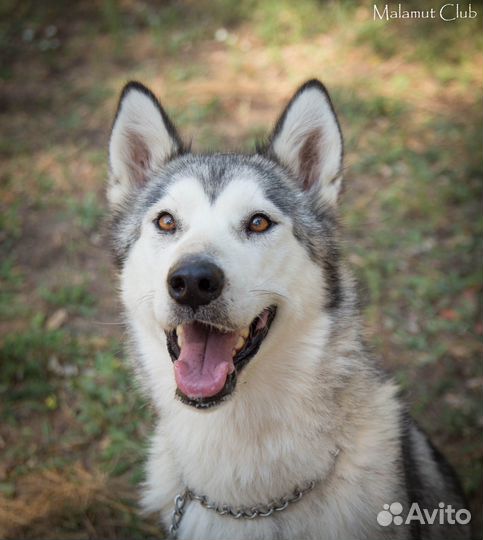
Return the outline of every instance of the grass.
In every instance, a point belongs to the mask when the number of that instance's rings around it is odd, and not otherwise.
[[[86,316],[93,315],[95,303],[95,298],[89,291],[85,284],[79,285],[64,285],[53,289],[41,288],[39,295],[50,305],[56,307],[64,307],[76,313]]]
[[[132,391],[132,378],[119,359],[117,342],[99,344],[97,340],[77,337],[63,330],[49,331],[45,329],[43,318],[36,316],[28,329],[20,333],[7,334],[3,337],[0,353],[4,367],[0,379],[0,394],[2,402],[2,415],[5,419],[3,434],[7,441],[14,439],[16,444],[9,444],[4,453],[5,463],[16,463],[7,480],[0,484],[0,497],[4,498],[4,518],[13,521],[1,523],[9,535],[39,527],[34,510],[44,489],[49,489],[49,482],[41,479],[42,475],[53,474],[57,488],[52,494],[54,500],[71,485],[81,484],[75,489],[89,489],[85,496],[88,502],[79,506],[74,495],[58,502],[61,512],[52,504],[43,510],[40,528],[47,518],[54,528],[60,526],[59,534],[63,537],[72,530],[84,527],[87,518],[95,530],[138,537],[149,528],[149,522],[142,523],[135,510],[135,487],[141,476],[141,464],[144,453],[144,429],[150,422],[150,411],[144,407],[137,393]],[[17,528],[13,518],[21,501],[30,501],[34,508],[27,511]],[[123,497],[110,497],[104,482],[116,481],[116,477],[121,479],[118,488]],[[18,490],[22,483],[33,481],[35,485],[34,493],[18,499]],[[85,460],[96,461],[97,479],[80,464]],[[69,426],[59,439],[59,424]],[[116,512],[115,519],[106,515],[107,510]],[[103,479],[98,493],[99,477]]]
[[[5,59],[0,70],[3,87],[0,190],[0,397],[2,462],[0,466],[0,536],[8,538],[162,537],[155,520],[138,517],[136,495],[153,416],[135,387],[122,348],[113,267],[101,242],[108,135],[119,90],[128,79],[141,79],[154,89],[186,138],[192,138],[194,149],[248,150],[265,135],[291,92],[301,81],[317,75],[327,83],[342,123],[346,144],[346,191],[341,209],[347,237],[344,250],[360,281],[368,339],[384,365],[398,379],[415,416],[455,466],[469,498],[475,521],[481,522],[482,485],[481,404],[481,280],[479,243],[483,227],[478,201],[481,196],[481,45],[480,20],[373,22],[370,3],[343,2],[226,0],[212,2],[120,3],[107,0],[96,6],[83,3],[0,3],[0,42]]]
[[[17,295],[23,284],[24,279],[20,270],[16,267],[12,258],[5,258],[0,264],[0,321],[19,314],[22,310],[17,301]]]
[[[101,219],[105,212],[98,202],[96,194],[92,193],[87,193],[81,201],[79,201],[73,198],[68,202],[69,210],[73,215],[75,224],[79,225],[85,232],[92,232],[99,226]]]

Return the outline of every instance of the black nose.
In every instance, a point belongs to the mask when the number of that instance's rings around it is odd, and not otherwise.
[[[217,265],[204,258],[197,257],[193,257],[180,262],[171,269],[168,275],[167,282],[170,296],[178,303],[188,305],[195,309],[199,306],[208,304],[220,295],[224,285],[224,273]]]

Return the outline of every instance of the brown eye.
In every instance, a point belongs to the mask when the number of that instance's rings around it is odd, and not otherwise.
[[[248,231],[255,233],[262,233],[266,231],[271,227],[272,223],[268,217],[262,214],[255,214],[250,220],[248,224]]]
[[[156,222],[159,229],[165,232],[174,232],[176,229],[176,222],[173,216],[166,212],[162,212],[158,217]]]

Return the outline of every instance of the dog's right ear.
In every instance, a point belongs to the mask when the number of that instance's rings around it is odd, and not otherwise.
[[[172,157],[182,151],[183,145],[171,121],[152,92],[140,83],[136,82],[129,82],[122,91],[112,130],[109,148],[110,178],[107,193],[108,200],[111,206],[118,206],[132,190],[141,189],[147,182],[152,172]]]

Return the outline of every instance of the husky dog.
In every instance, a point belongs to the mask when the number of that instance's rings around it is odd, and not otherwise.
[[[132,354],[137,371],[159,414],[147,468],[143,496],[144,509],[160,513],[163,526],[179,539],[202,540],[284,539],[345,540],[468,538],[466,509],[455,521],[455,511],[466,507],[453,472],[398,401],[396,384],[381,373],[364,347],[353,281],[340,254],[337,204],[342,182],[343,143],[340,128],[327,90],[315,79],[303,85],[289,102],[266,145],[252,154],[194,154],[186,147],[154,94],[137,82],[128,83],[122,92],[110,139],[110,179],[107,192],[112,214],[111,227],[112,247],[119,266],[122,296],[132,341]],[[412,504],[418,502],[421,515],[406,519]],[[423,510],[433,516],[434,524],[424,523]],[[444,515],[443,505],[452,509],[452,517]]]

